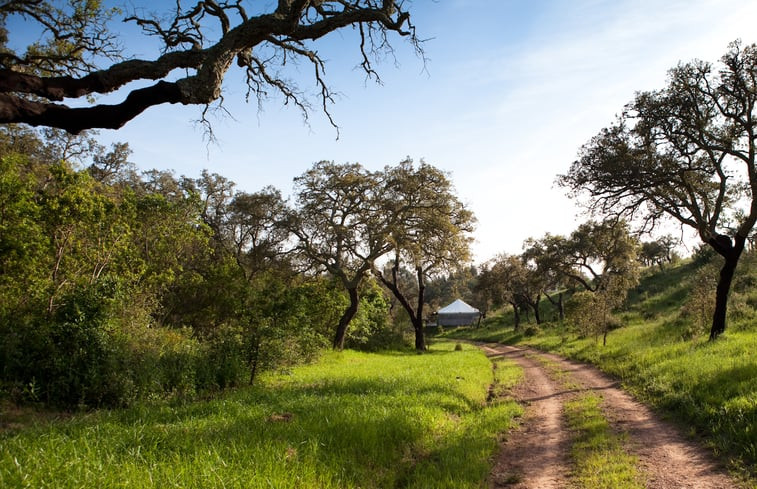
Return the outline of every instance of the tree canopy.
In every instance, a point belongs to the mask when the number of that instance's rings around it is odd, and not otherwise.
[[[278,93],[301,110],[306,118],[311,108],[311,98],[287,76],[286,67],[298,62],[311,66],[317,89],[316,103],[332,121],[327,107],[335,100],[326,80],[324,56],[315,48],[318,41],[330,33],[348,28],[357,29],[357,64],[370,77],[379,78],[373,64],[376,59],[392,52],[391,39],[393,35],[407,38],[419,53],[421,48],[405,2],[386,0],[279,0],[270,7],[256,6],[250,10],[239,1],[216,1],[176,2],[169,12],[144,15],[142,9],[130,6],[122,21],[137,26],[144,35],[155,39],[159,47],[151,58],[139,59],[125,49],[129,43],[119,32],[115,20],[122,10],[107,7],[101,1],[85,0],[55,2],[40,0],[11,0],[0,3],[0,123],[21,122],[36,126],[57,127],[74,134],[90,128],[118,128],[150,107],[166,103],[208,105],[221,99],[223,80],[234,66],[243,71],[247,87],[247,98],[256,98],[260,104],[272,93]],[[39,35],[29,46],[17,48],[16,32],[9,32],[7,26],[11,20],[24,23],[26,32],[38,31]],[[125,88],[128,92],[119,104],[97,104],[94,97]],[[77,108],[62,104],[66,100],[76,100]],[[127,88],[135,83],[142,88]]]
[[[384,188],[381,172],[369,172],[359,164],[338,164],[322,160],[294,181],[297,189],[296,206],[290,214],[288,225],[297,240],[296,248],[307,265],[317,271],[326,271],[341,282],[349,295],[350,303],[342,315],[333,340],[333,348],[343,348],[347,326],[358,311],[360,284],[372,269],[375,261],[393,248],[387,240],[389,226],[382,197]]]
[[[456,196],[452,183],[445,173],[423,161],[416,166],[408,159],[396,166],[385,168],[386,182],[386,191],[383,195],[386,215],[390,219],[388,240],[392,247],[393,256],[384,270],[376,269],[376,274],[380,280],[394,295],[408,315],[415,331],[415,345],[417,350],[425,350],[424,327],[425,290],[427,280],[434,275],[451,270],[470,259],[470,243],[475,217]],[[402,266],[411,270],[415,281],[409,288],[400,273]],[[411,293],[416,296],[413,305]]]

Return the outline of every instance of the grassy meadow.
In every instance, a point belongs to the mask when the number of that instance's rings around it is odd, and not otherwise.
[[[621,379],[626,387],[640,399],[681,423],[694,437],[701,437],[728,465],[757,476],[757,268],[753,252],[741,265],[741,277],[732,292],[729,305],[729,325],[726,333],[714,342],[708,341],[707,326],[709,311],[702,311],[701,317],[688,311],[707,300],[696,302],[696,292],[703,279],[702,269],[689,262],[661,271],[649,269],[638,287],[632,291],[626,309],[618,313],[622,326],[609,334],[606,347],[602,345],[602,338],[582,337],[572,328],[568,320],[540,325],[523,324],[520,332],[514,332],[511,313],[489,318],[482,327],[447,332],[447,335],[476,340],[526,344],[594,364]]]
[[[453,342],[435,342],[429,354],[403,353],[327,353],[316,364],[294,368],[291,372],[265,375],[256,386],[227,393],[216,399],[179,405],[145,405],[128,409],[78,414],[66,420],[30,422],[27,418],[6,426],[0,437],[0,488],[156,487],[209,488],[382,488],[386,487],[449,488],[483,487],[500,432],[507,430],[521,411],[517,403],[500,399],[488,400],[491,386],[498,391],[514,384],[522,375],[518,368],[500,361],[493,367],[480,351],[467,345],[457,352]]]

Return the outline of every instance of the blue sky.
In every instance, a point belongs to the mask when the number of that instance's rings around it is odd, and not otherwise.
[[[208,145],[201,127],[194,123],[201,115],[198,107],[165,106],[150,109],[118,131],[101,131],[101,142],[127,141],[134,151],[132,159],[140,168],[174,169],[176,173],[196,177],[204,167],[234,180],[239,189],[252,192],[270,184],[289,194],[293,179],[317,161],[358,162],[374,170],[411,156],[450,172],[461,199],[474,211],[478,219],[474,254],[479,263],[499,252],[518,253],[525,238],[570,233],[583,218],[561,189],[554,187],[555,175],[567,171],[579,147],[610,122],[637,91],[662,88],[668,68],[695,58],[715,61],[726,51],[728,43],[738,38],[748,43],[756,42],[757,2],[728,0],[634,0],[511,1],[507,0],[415,0],[411,9],[429,61],[424,65],[402,39],[395,42],[396,57],[377,65],[384,84],[368,81],[355,67],[360,59],[350,33],[334,34],[317,46],[327,63],[328,83],[341,95],[331,111],[340,128],[340,137],[317,110],[311,114],[310,125],[305,125],[298,110],[273,97],[259,113],[256,103],[245,104],[241,72],[231,71],[224,86],[225,105],[233,117],[212,118],[217,143]],[[308,69],[296,76],[305,88],[312,86]]]

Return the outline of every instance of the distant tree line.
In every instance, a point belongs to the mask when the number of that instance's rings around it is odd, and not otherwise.
[[[474,287],[476,303],[486,309],[507,306],[512,307],[515,330],[521,328],[521,312],[532,313],[538,326],[542,323],[541,304],[544,298],[553,305],[559,322],[565,319],[565,294],[569,291],[574,308],[572,320],[585,334],[600,333],[605,337],[615,323],[611,313],[624,302],[628,290],[637,283],[641,265],[639,258],[640,245],[624,222],[605,221],[599,222],[590,221],[580,225],[569,237],[547,234],[539,239],[530,238],[524,242],[524,252],[519,255],[501,254],[483,264]]]

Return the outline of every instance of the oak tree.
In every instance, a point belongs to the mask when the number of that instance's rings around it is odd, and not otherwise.
[[[572,269],[567,253],[568,249],[566,237],[548,234],[538,240],[529,237],[524,243],[524,251],[523,255],[527,262],[532,263],[543,287],[543,295],[557,308],[559,320],[563,320],[565,316],[564,301],[564,290],[571,281],[568,271]]]
[[[470,259],[470,236],[475,220],[473,215],[456,196],[452,183],[445,173],[423,161],[416,167],[409,158],[394,167],[387,167],[384,172],[386,180],[383,196],[386,216],[389,220],[390,233],[387,238],[392,248],[392,258],[384,269],[376,268],[375,273],[379,279],[392,293],[407,313],[414,328],[416,350],[425,350],[424,323],[425,290],[427,281],[430,277],[453,269]],[[412,270],[414,278],[412,287],[403,286],[400,274],[403,267]]]
[[[380,173],[368,171],[359,164],[338,164],[322,160],[295,180],[296,192],[296,208],[291,210],[287,225],[297,241],[295,246],[309,268],[319,271],[326,271],[340,282],[348,293],[349,303],[338,322],[332,344],[335,349],[343,349],[347,327],[358,311],[360,285],[373,268],[376,260],[393,248],[387,239],[389,233],[382,191],[384,187]]]
[[[725,331],[728,295],[740,256],[757,220],[757,49],[754,44],[746,46],[733,42],[717,67],[701,60],[679,65],[670,71],[667,86],[661,90],[639,93],[614,124],[604,129],[580,149],[579,156],[567,174],[559,177],[559,183],[575,193],[588,195],[588,206],[596,212],[637,221],[642,229],[652,228],[661,220],[667,218],[694,229],[702,241],[724,258],[716,293],[716,304],[709,337],[714,339]]]
[[[521,257],[514,255],[500,254],[484,265],[478,277],[477,287],[486,291],[493,306],[497,307],[508,305],[512,306],[514,314],[514,328],[517,332],[520,328],[520,311],[522,307],[527,306],[526,296],[529,292],[527,283],[529,273]]]

